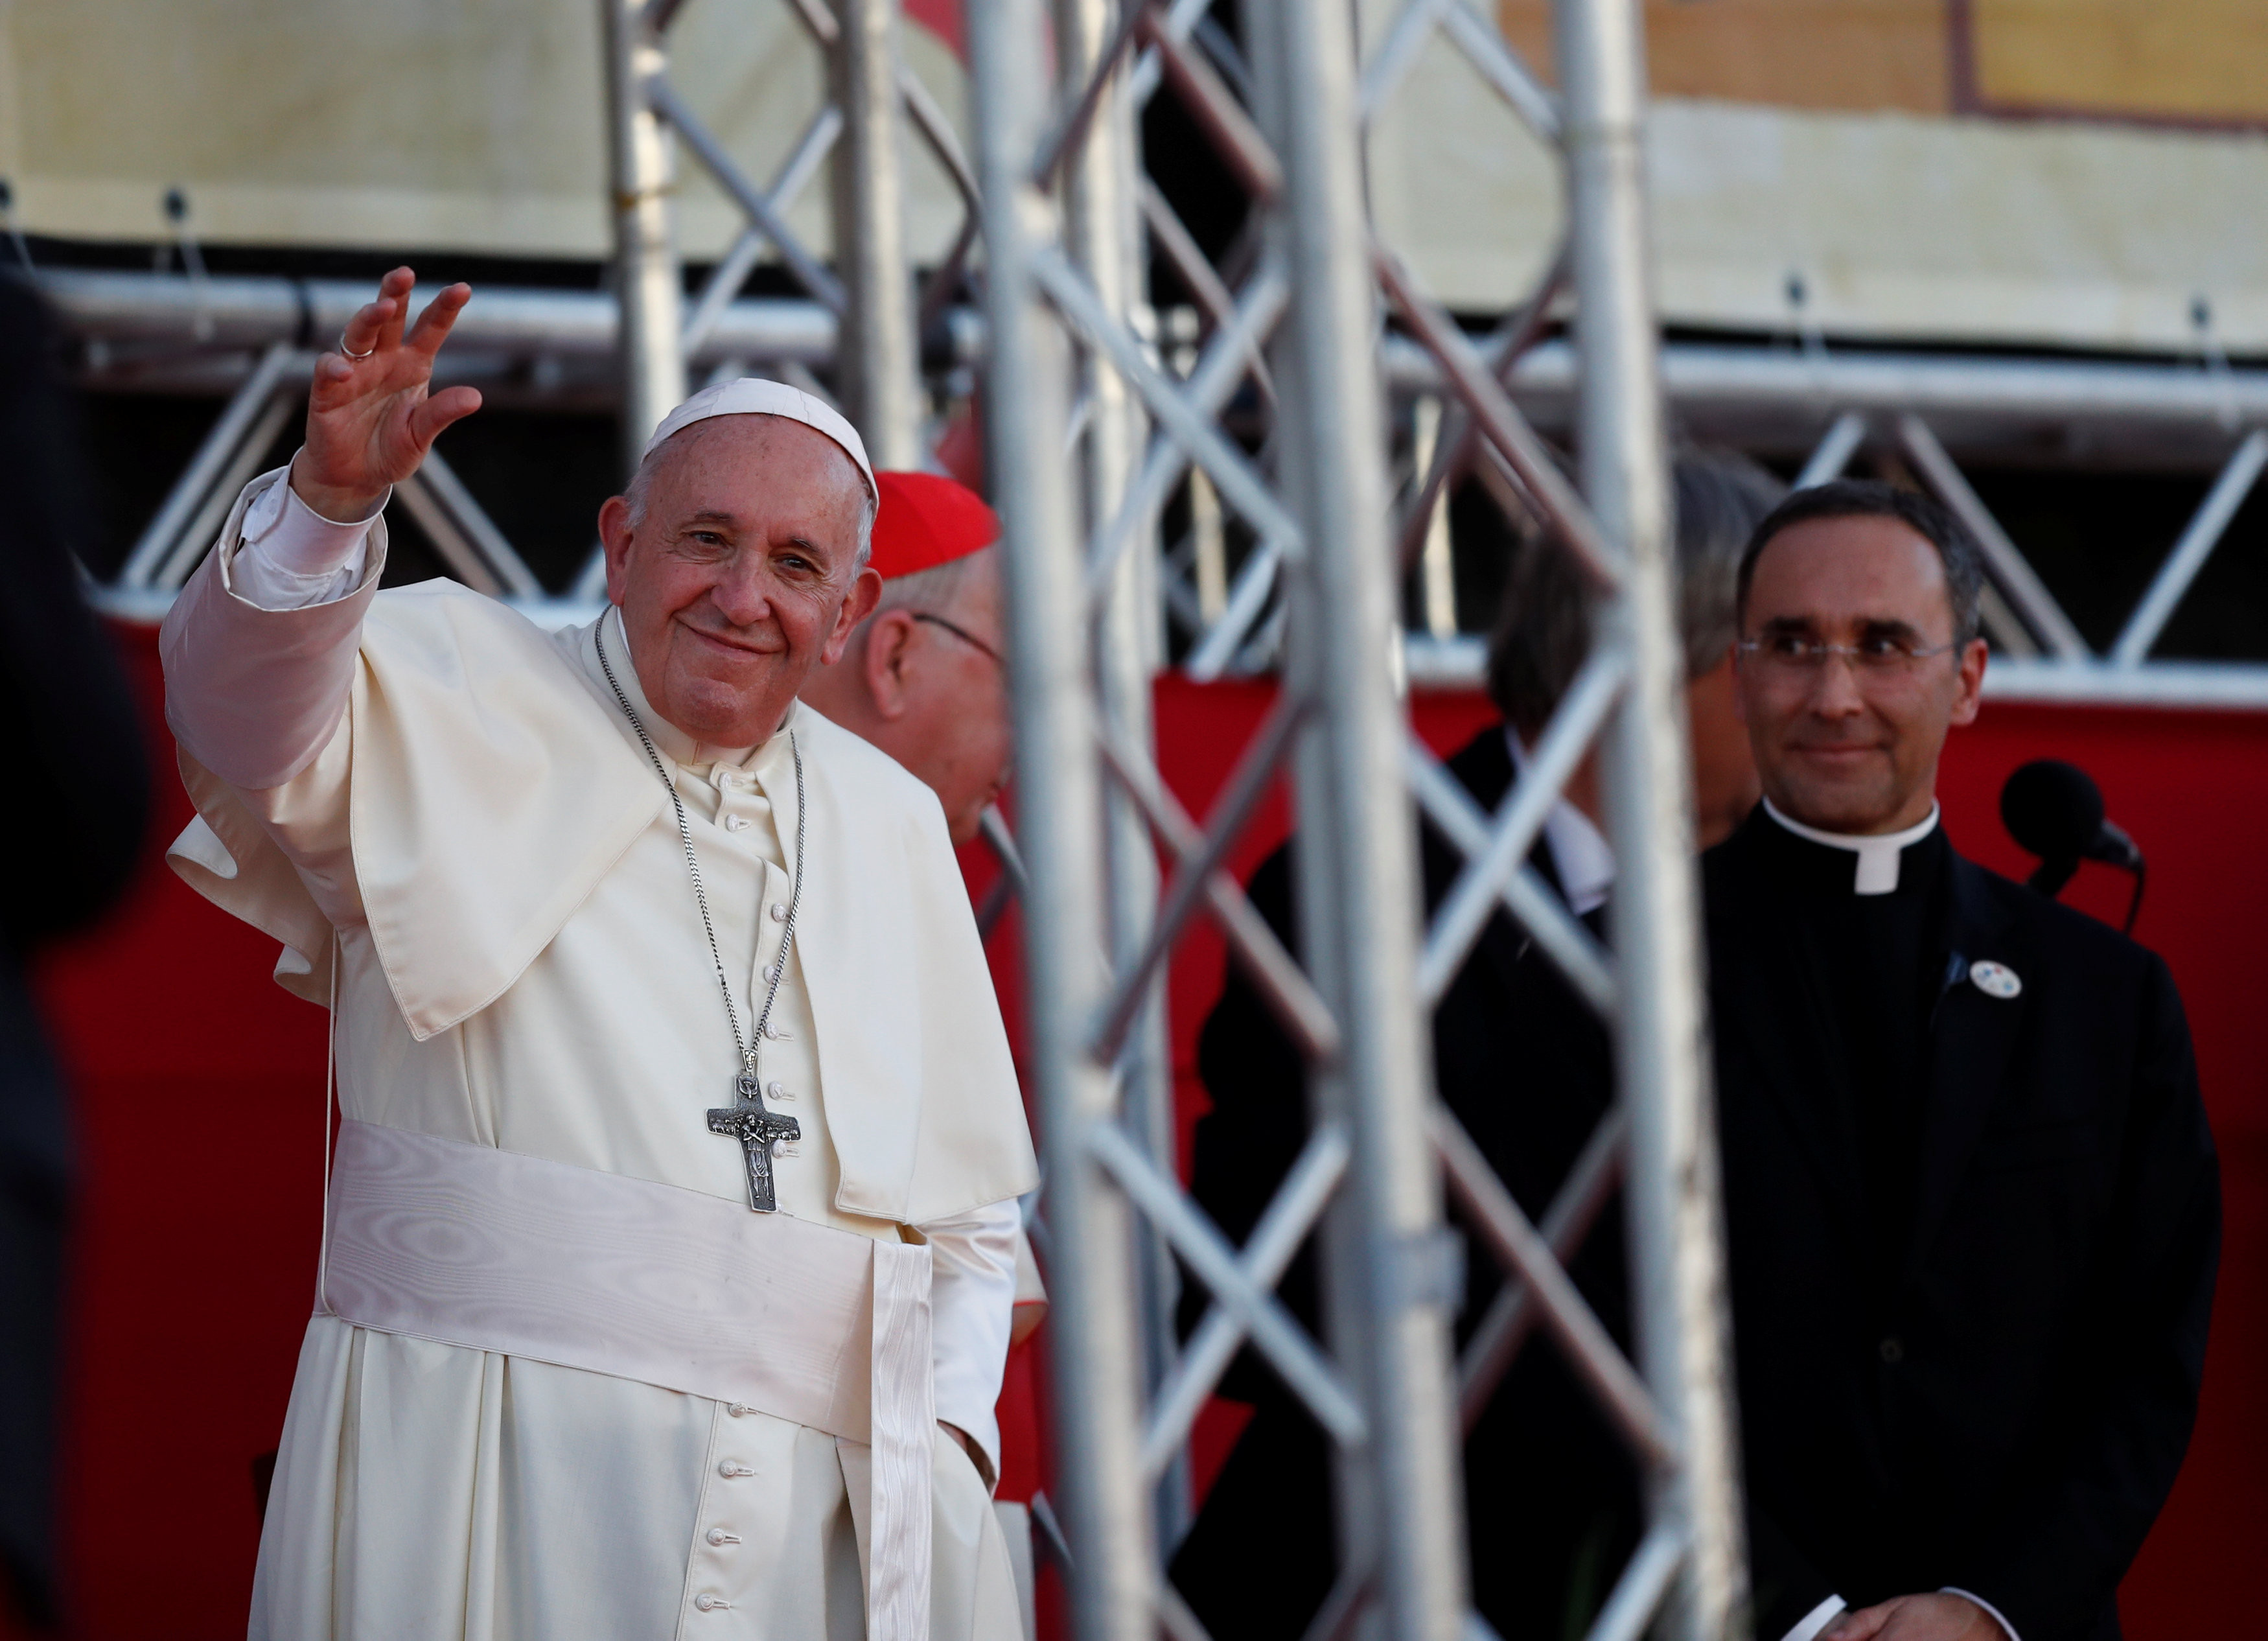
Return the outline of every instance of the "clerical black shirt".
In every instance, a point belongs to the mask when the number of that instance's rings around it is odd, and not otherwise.
[[[2116,1641],[2117,1585],[2172,1483],[2195,1412],[2219,1233],[2216,1166],[2178,997],[2162,962],[2115,931],[1965,861],[1935,826],[1876,840],[1815,835],[1765,808],[1704,859],[1712,1019],[1757,1634],[1772,1638],[1837,1600],[1858,1608],[1911,1593],[1952,1588],[1990,1605],[2022,1641]]]
[[[1949,846],[1940,825],[1901,851],[1895,887],[1884,894],[1857,893],[1858,857],[1851,850],[1810,841],[1777,823],[1759,829],[1768,869],[1780,891],[1777,905],[1756,912],[1786,920],[1786,932],[1803,952],[1810,990],[1804,1003],[1815,1015],[1827,1058],[1818,1068],[1818,1097],[1836,1103],[1840,1122],[1855,1139],[1862,1166],[1863,1214],[1870,1250],[1870,1306],[1887,1322],[1911,1233],[1927,1093],[1930,1018],[1944,984],[1950,955],[1946,947]]]

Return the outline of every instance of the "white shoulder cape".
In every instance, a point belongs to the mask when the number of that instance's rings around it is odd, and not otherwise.
[[[406,1026],[421,1041],[454,1027],[501,996],[543,950],[667,800],[652,769],[558,641],[504,605],[445,580],[379,593],[364,618],[342,732],[351,736],[349,808],[353,868],[374,946]],[[814,1014],[842,1181],[836,1204],[844,1211],[917,1225],[1025,1193],[1037,1178],[1016,1077],[978,934],[934,794],[863,740],[799,705],[792,719],[805,755],[810,850],[797,946]],[[276,979],[300,997],[326,1001],[334,933],[297,870],[232,788],[184,749],[180,762],[198,815],[168,853],[172,865],[201,894],[284,943]],[[202,578],[205,596],[229,599],[217,578]]]

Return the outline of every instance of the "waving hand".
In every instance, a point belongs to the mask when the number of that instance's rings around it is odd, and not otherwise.
[[[343,521],[367,516],[390,488],[415,472],[438,433],[479,408],[479,392],[460,386],[428,396],[435,357],[472,292],[461,283],[437,294],[404,335],[415,275],[405,266],[385,276],[377,299],[357,311],[341,336],[341,351],[323,354],[315,366],[304,448],[296,460],[290,482],[304,502],[323,517]]]

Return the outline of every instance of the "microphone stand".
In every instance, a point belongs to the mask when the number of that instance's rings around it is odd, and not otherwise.
[[[2043,858],[2027,879],[2027,887],[2051,899],[2057,898],[2078,870],[2081,859],[2088,857],[2073,856],[2068,857]],[[2135,882],[2121,932],[2131,935],[2138,916],[2146,883],[2146,860],[2139,850],[2132,850],[2131,858],[2112,858],[2104,863],[2131,872]]]

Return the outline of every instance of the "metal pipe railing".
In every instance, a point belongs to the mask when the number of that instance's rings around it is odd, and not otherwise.
[[[1141,164],[1134,111],[1121,76],[1099,73],[1113,40],[1113,6],[1104,0],[1056,0],[1053,10],[1060,96],[1067,101],[1094,87],[1082,142],[1064,158],[1064,247],[1106,312],[1127,319],[1147,306],[1135,188]],[[1152,683],[1164,662],[1153,507],[1132,521],[1128,534],[1144,548],[1119,556],[1106,580],[1094,624],[1096,708],[1106,743],[1131,750],[1145,768],[1154,762]],[[1136,394],[1108,359],[1089,352],[1074,379],[1082,431],[1076,457],[1081,539],[1091,541],[1125,511],[1144,454],[1147,426]],[[1176,1169],[1178,1137],[1162,970],[1138,990],[1116,1061],[1126,1128],[1153,1168],[1170,1179]],[[1114,971],[1123,974],[1138,959],[1159,916],[1160,882],[1158,853],[1144,808],[1122,781],[1103,790],[1108,938]],[[1138,1239],[1145,1401],[1153,1401],[1174,1366],[1178,1276],[1167,1240],[1153,1223]],[[1154,1514],[1159,1542],[1170,1549],[1186,1532],[1193,1508],[1186,1453],[1176,1442],[1156,1486]]]
[[[878,468],[913,468],[922,465],[922,405],[912,266],[907,247],[898,13],[896,0],[835,0],[838,35],[829,52],[835,101],[844,118],[844,132],[835,155],[835,259],[847,298],[844,335],[850,344],[837,351],[836,391]]]
[[[1749,1599],[1722,1225],[1684,712],[1684,652],[1678,636],[1668,466],[1648,247],[1644,164],[1645,54],[1638,0],[1557,0],[1555,13],[1569,189],[1580,393],[1578,441],[1585,500],[1624,557],[1622,585],[1596,607],[1595,642],[1624,650],[1629,675],[1601,747],[1608,828],[1616,862],[1613,922],[1619,996],[1613,1023],[1620,1102],[1631,1125],[1625,1204],[1631,1240],[1632,1314],[1644,1376],[1677,1448],[1675,1462],[1646,1467],[1652,1542],[1683,1552],[1668,1589],[1666,1634],[1678,1641],[1726,1641],[1749,1632]],[[1644,1553],[1624,1575],[1625,1588],[1650,1564]]]
[[[1285,179],[1269,239],[1287,263],[1292,298],[1271,359],[1282,409],[1277,434],[1284,486],[1300,525],[1301,548],[1285,563],[1288,688],[1315,706],[1297,752],[1295,884],[1307,967],[1340,1024],[1341,1053],[1313,1069],[1309,1094],[1317,1121],[1344,1124],[1359,1160],[1327,1223],[1324,1297],[1335,1354],[1356,1374],[1372,1434],[1361,1449],[1338,1449],[1341,1573],[1371,1569],[1388,1633],[1402,1641],[1453,1641],[1465,1631],[1469,1605],[1450,1316],[1461,1293],[1430,1129],[1430,1043],[1425,1011],[1416,1004],[1420,891],[1413,820],[1402,775],[1406,728],[1391,656],[1399,584],[1391,541],[1384,407],[1374,354],[1376,290],[1371,274],[1351,9],[1273,0],[1244,12],[1259,121]]]
[[[1032,181],[1031,163],[1047,129],[1053,84],[1046,57],[1049,18],[1041,0],[993,0],[968,11],[987,268],[984,295],[990,337],[985,429],[994,500],[1003,520],[1017,748],[1019,840],[1031,887],[1025,921],[1029,1072],[1040,1109],[1051,1260],[1054,1498],[1071,1538],[1070,1608],[1080,1641],[1153,1641],[1158,1590],[1153,1527],[1141,1456],[1144,1356],[1132,1206],[1109,1180],[1095,1138],[1116,1123],[1114,1078],[1088,1055],[1089,1037],[1108,989],[1103,809],[1076,505],[1062,450],[1070,417],[1071,347],[1045,307],[1031,264],[1035,244],[1054,236],[1055,205]]]
[[[669,210],[671,151],[652,95],[666,65],[654,23],[661,0],[600,0],[607,88],[609,171],[615,241],[614,294],[620,309],[622,473],[633,472],[653,428],[686,396],[686,372],[679,339],[682,327],[681,277]]]

